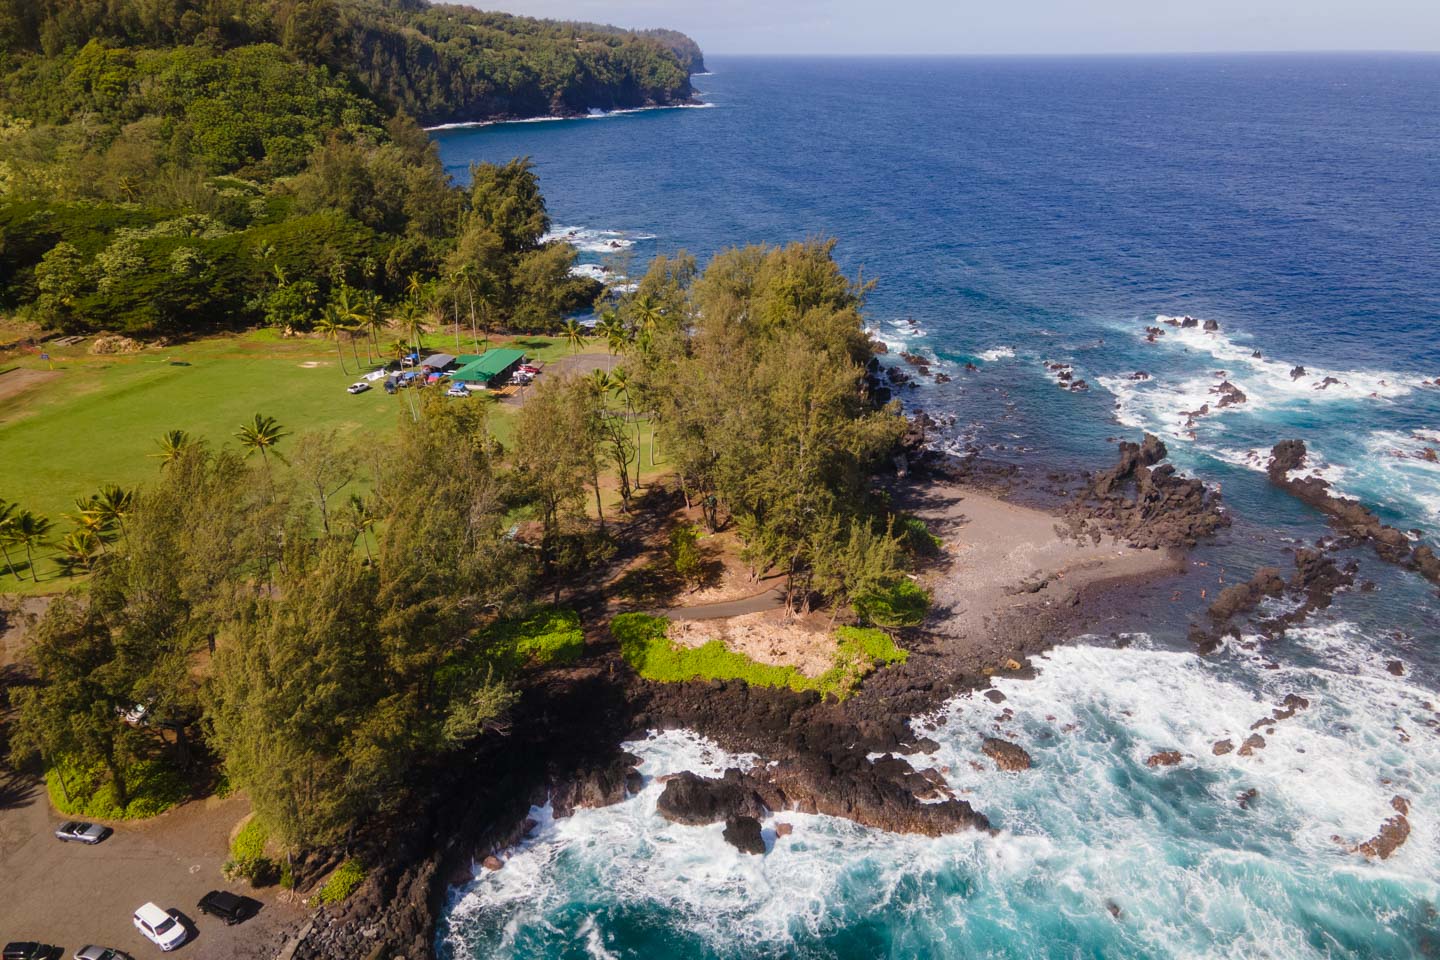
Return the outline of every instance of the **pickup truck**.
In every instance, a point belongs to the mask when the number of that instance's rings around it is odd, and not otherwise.
[[[198,908],[202,914],[218,917],[228,925],[234,925],[254,915],[259,904],[249,898],[225,891],[210,891],[198,902]]]

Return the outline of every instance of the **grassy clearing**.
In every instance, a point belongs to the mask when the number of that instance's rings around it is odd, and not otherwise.
[[[695,648],[680,646],[668,640],[669,620],[643,614],[623,614],[613,619],[610,630],[620,643],[623,658],[641,677],[658,682],[681,682],[691,680],[740,680],[754,686],[783,687],[800,692],[809,690],[843,699],[854,693],[865,676],[884,664],[903,663],[909,656],[883,631],[871,628],[843,627],[836,630],[837,647],[833,667],[820,677],[809,677],[794,668],[763,664],[727,648],[719,639]]]
[[[390,396],[378,388],[354,397],[344,391],[358,376],[350,349],[345,349],[345,373],[334,345],[317,339],[286,339],[264,329],[123,355],[89,356],[89,340],[71,347],[47,346],[52,360],[43,362],[36,353],[0,362],[0,496],[53,520],[57,539],[70,528],[62,514],[73,511],[73,499],[90,494],[105,482],[133,486],[153,477],[158,462],[151,458],[157,438],[170,429],[182,429],[217,446],[230,445],[240,424],[258,412],[271,416],[292,432],[332,428],[357,447],[396,428],[407,410],[405,393]],[[74,583],[60,574],[48,549],[37,554],[38,585],[29,579],[22,557],[12,550],[22,577],[11,577],[0,562],[0,593],[57,592]],[[523,349],[534,359],[552,361],[571,353],[560,338],[525,337],[491,344]],[[509,438],[513,408],[480,394],[466,401],[490,404],[494,429],[503,441]],[[436,333],[426,337],[426,349],[455,351],[454,337]],[[29,382],[12,395],[4,396],[6,378],[24,376]],[[357,344],[363,369],[370,369],[363,344]],[[475,347],[462,340],[463,351]]]
[[[186,800],[190,789],[172,765],[152,760],[138,761],[128,772],[129,799],[123,807],[118,803],[108,774],[102,763],[87,764],[67,758],[49,766],[46,773],[47,790],[52,804],[62,814],[96,820],[137,820],[156,816]]]

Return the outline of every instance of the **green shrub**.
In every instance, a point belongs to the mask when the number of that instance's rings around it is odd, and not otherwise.
[[[670,555],[675,572],[686,584],[692,584],[698,581],[703,574],[702,556],[698,544],[699,533],[695,526],[690,524],[683,524],[673,531],[670,538]]]
[[[622,614],[613,619],[610,630],[620,644],[624,659],[641,677],[658,682],[681,682],[691,680],[740,680],[754,686],[785,687],[800,692],[811,690],[843,699],[853,693],[860,681],[880,664],[903,662],[908,656],[882,630],[842,627],[837,632],[836,665],[820,677],[809,677],[793,667],[763,664],[730,649],[717,639],[695,648],[676,645],[668,639],[668,619],[641,614]]]
[[[916,583],[907,579],[902,579],[890,586],[864,595],[856,599],[854,604],[856,611],[862,619],[877,626],[888,627],[914,626],[922,622],[927,614],[931,601],[930,594]]]
[[[365,867],[358,861],[351,858],[340,865],[330,876],[316,894],[316,900],[322,904],[338,903],[349,897],[362,883],[366,875]]]
[[[915,516],[907,515],[900,519],[898,531],[902,536],[907,547],[917,556],[929,557],[938,555],[943,548],[943,541],[931,533],[924,521]]]
[[[258,818],[252,816],[231,841],[230,856],[224,867],[224,874],[230,878],[243,878],[255,886],[265,886],[275,882],[280,874],[280,867],[264,853],[269,837],[268,830]]]
[[[186,800],[190,789],[173,767],[158,760],[139,760],[127,770],[129,801],[122,807],[118,802],[107,771],[100,761],[88,763],[63,757],[47,769],[47,789],[52,804],[62,814],[96,820],[134,820],[154,817]]]
[[[486,660],[501,675],[512,674],[523,667],[574,663],[583,653],[584,639],[578,614],[573,611],[546,607],[526,618],[502,621],[489,627],[481,638]]]
[[[288,860],[281,863],[279,875],[279,883],[282,888],[288,890],[293,890],[295,887],[295,879],[292,864]]]

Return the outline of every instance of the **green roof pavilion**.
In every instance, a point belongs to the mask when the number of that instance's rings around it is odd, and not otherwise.
[[[502,381],[525,360],[524,351],[512,349],[492,349],[450,374],[451,379],[462,382],[479,384],[488,386],[493,382]]]

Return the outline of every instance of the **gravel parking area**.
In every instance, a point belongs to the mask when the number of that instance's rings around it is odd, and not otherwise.
[[[131,922],[134,910],[147,900],[181,911],[188,920],[192,939],[172,953],[191,960],[271,960],[278,931],[308,912],[297,903],[282,901],[279,888],[256,891],[225,881],[222,875],[230,831],[249,810],[244,797],[191,802],[145,823],[113,824],[116,833],[97,846],[60,842],[52,833],[65,818],[52,811],[42,784],[0,770],[0,876],[4,878],[0,906],[0,941],[36,939],[63,947],[66,959],[86,944],[95,943],[124,950],[139,960],[162,955],[160,949],[140,935]],[[200,915],[195,905],[206,892],[220,887],[258,899],[264,905],[258,915],[234,927]]]

